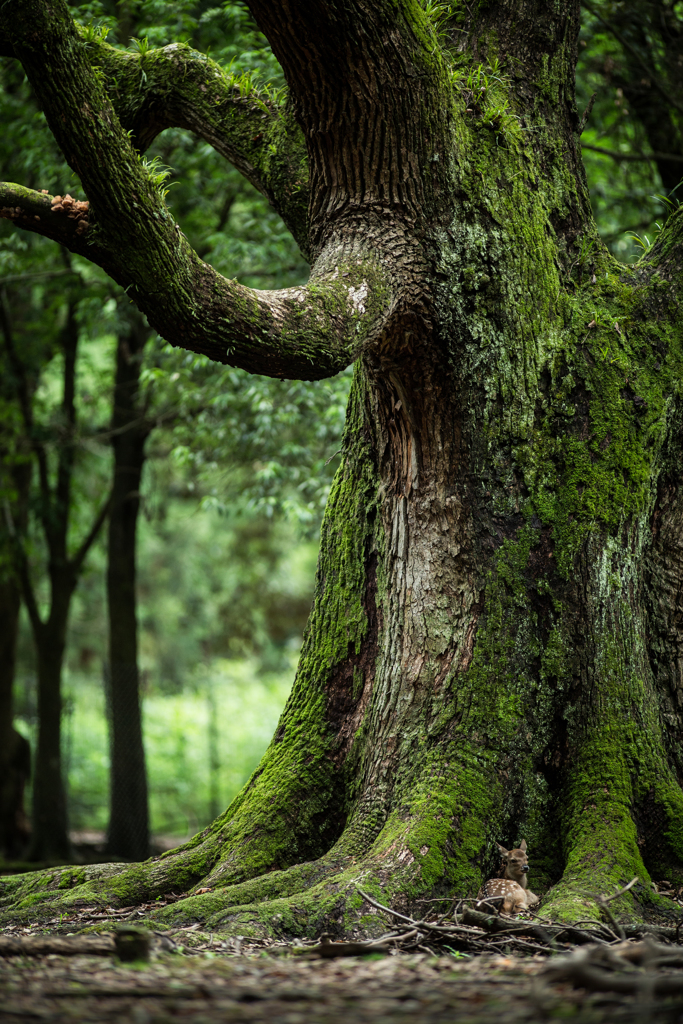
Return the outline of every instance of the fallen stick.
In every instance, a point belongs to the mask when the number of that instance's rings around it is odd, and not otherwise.
[[[365,955],[378,952],[389,952],[389,943],[402,937],[398,935],[385,936],[378,940],[370,941],[331,941],[330,933],[322,933],[318,946],[306,946],[292,947],[292,952],[299,954],[315,954],[324,958],[331,958],[335,957]]]
[[[64,955],[84,955],[109,956],[115,953],[115,940],[112,934],[72,936],[46,935],[34,935],[14,936],[0,935],[0,956],[39,956],[51,954]]]
[[[537,924],[533,922],[515,922],[510,919],[483,913],[468,908],[462,915],[463,922],[480,928],[490,933],[496,933],[505,932],[511,935],[525,935],[530,936],[547,946],[562,933],[567,934],[570,939],[579,945],[596,941],[596,937],[587,932],[576,929],[569,925],[549,924]]]
[[[652,972],[633,971],[628,973],[605,969],[598,963],[591,961],[596,952],[603,953],[604,947],[584,947],[568,956],[551,961],[541,972],[541,977],[552,982],[569,981],[577,988],[583,988],[594,991],[613,992],[632,995],[641,992],[645,988],[654,995],[670,995],[683,993],[683,975],[659,975]]]

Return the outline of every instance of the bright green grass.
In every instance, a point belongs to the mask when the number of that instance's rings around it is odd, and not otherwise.
[[[279,673],[259,673],[253,660],[216,660],[201,670],[192,689],[173,695],[154,694],[143,699],[143,722],[150,797],[151,826],[153,834],[191,835],[212,819],[210,715],[213,703],[215,717],[214,798],[216,813],[224,810],[254,771],[276,728],[277,722],[292,684],[298,655],[292,652],[288,669]],[[63,759],[68,777],[69,823],[71,830],[106,830],[108,811],[108,784],[109,754],[103,685],[89,677],[66,673]],[[17,724],[35,747],[35,737],[27,723],[19,719]]]

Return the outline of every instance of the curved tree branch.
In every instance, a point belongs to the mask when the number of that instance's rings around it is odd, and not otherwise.
[[[0,213],[23,227],[54,238],[103,267],[127,291],[157,331],[170,342],[248,370],[273,376],[317,379],[334,374],[354,360],[362,350],[382,332],[395,305],[395,285],[376,257],[377,237],[362,231],[331,244],[307,287],[271,292],[254,291],[224,278],[197,256],[172,218],[158,188],[113,109],[105,76],[92,69],[88,47],[79,37],[64,0],[7,1],[2,9],[14,46],[64,156],[80,178],[90,204],[76,206],[70,198],[50,197],[11,184],[0,187]]]
[[[288,105],[276,103],[270,95],[254,88],[248,76],[238,77],[225,71],[217,62],[183,44],[174,44],[142,53],[118,49],[101,39],[88,38],[80,26],[74,26],[84,45],[87,59],[104,85],[118,119],[139,152],[144,152],[160,132],[171,127],[185,128],[205,140],[240,171],[271,203],[281,216],[306,257],[308,248],[308,164],[304,138]],[[5,12],[0,17],[0,56],[18,57],[18,52],[10,36]]]
[[[113,234],[86,220],[87,229],[79,234],[65,208],[53,198],[13,184],[0,182],[0,216],[11,220],[19,226],[63,243],[68,249],[97,263],[124,287],[155,328],[168,342],[257,373],[280,378],[319,379],[333,375],[350,364],[382,332],[395,306],[392,283],[360,235],[351,245],[335,247],[336,263],[321,267],[307,286],[275,291],[257,291],[225,278],[198,257],[171,218],[161,199],[149,192],[145,198],[157,207],[145,225],[147,246],[140,248],[138,226],[131,217],[129,238],[107,238]]]
[[[169,127],[185,128],[203,139],[237,168],[271,203],[281,216],[305,255],[308,247],[308,167],[304,138],[289,108],[278,104],[252,86],[248,77],[240,79],[224,71],[219,64],[184,44],[173,44],[143,53],[120,50],[100,40],[86,42],[88,57],[93,67],[101,69],[116,114],[123,128],[131,132],[135,147],[143,153],[159,133]]]

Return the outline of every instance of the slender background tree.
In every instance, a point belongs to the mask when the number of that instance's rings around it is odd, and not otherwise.
[[[108,692],[111,722],[111,807],[108,831],[107,852],[132,860],[144,860],[149,854],[147,779],[143,741],[139,679],[136,578],[137,523],[140,504],[141,480],[145,457],[145,445],[151,426],[146,417],[139,384],[144,347],[150,331],[135,309],[126,316],[129,324],[118,336],[111,430],[114,455],[114,483],[108,521],[107,587],[109,630]]]
[[[42,613],[40,595],[32,579],[26,537],[21,535],[19,522],[11,521],[10,526],[14,541],[17,572],[33,633],[37,657],[39,731],[36,751],[31,858],[39,861],[62,860],[70,856],[66,804],[61,763],[62,673],[71,600],[86,557],[107,516],[110,500],[105,496],[85,534],[70,553],[69,547],[75,455],[76,411],[75,393],[78,339],[77,302],[68,301],[56,342],[62,361],[62,391],[59,411],[51,429],[36,421],[30,367],[18,351],[9,302],[3,297],[0,319],[7,360],[8,377],[13,383],[27,441],[35,458],[39,484],[37,511],[45,543],[49,592],[46,612]],[[50,453],[53,437],[57,440],[56,466],[52,475]]]

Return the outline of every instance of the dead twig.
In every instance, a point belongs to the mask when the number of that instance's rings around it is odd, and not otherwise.
[[[630,882],[611,896],[602,896],[601,899],[603,902],[608,903],[622,896],[634,886],[639,881],[638,876],[635,876]]]
[[[603,895],[596,895],[593,897],[603,913],[607,918],[620,939],[625,939],[626,935],[622,926],[616,920],[609,907],[610,902],[621,897],[633,887],[638,880],[638,876],[636,876],[626,885],[611,896]]]
[[[113,934],[70,936],[50,935],[0,935],[0,956],[41,956],[50,954],[65,955],[84,955],[107,956],[115,954],[115,943]]]

